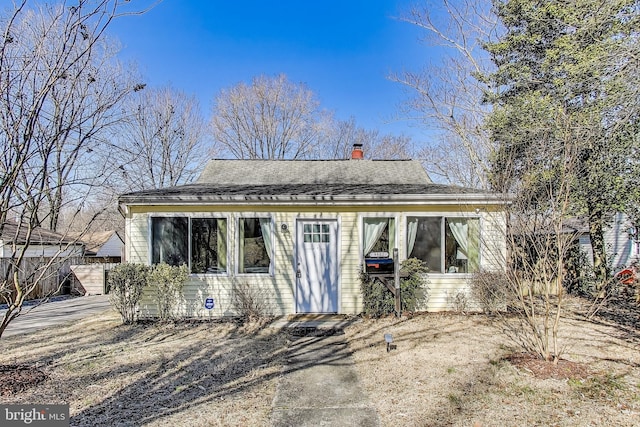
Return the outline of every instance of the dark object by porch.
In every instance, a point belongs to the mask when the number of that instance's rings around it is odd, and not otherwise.
[[[383,274],[393,274],[394,270],[394,260],[390,258],[366,258],[365,261],[366,272],[376,274],[378,273]]]
[[[398,257],[398,249],[394,247],[394,258],[369,258],[365,259],[365,264],[366,272],[370,278],[381,283],[394,295],[395,303],[394,309],[397,317],[400,317],[402,312],[401,301],[401,297],[400,278],[410,276],[406,273],[401,273],[400,271]]]

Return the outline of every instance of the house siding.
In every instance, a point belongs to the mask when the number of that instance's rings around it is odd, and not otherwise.
[[[640,262],[638,242],[629,236],[629,229],[633,227],[632,221],[624,214],[619,213],[615,215],[610,226],[605,229],[604,234],[604,241],[610,264],[614,273],[623,269],[635,262]],[[593,251],[589,234],[585,233],[578,237],[578,243],[581,249],[586,255],[590,263],[593,264]]]
[[[114,232],[106,243],[100,247],[96,254],[96,257],[121,257],[122,255],[123,243],[119,236]]]
[[[43,245],[31,244],[27,249],[23,249],[23,245],[17,245],[16,250],[16,255],[22,256],[28,258],[34,258],[43,257],[47,258],[54,257],[62,258],[82,256],[84,251],[83,245],[75,245],[67,247],[65,245],[61,246],[51,245]],[[12,245],[8,244],[6,245],[0,245],[0,258],[9,258],[13,256],[13,250]]]
[[[192,274],[183,291],[183,297],[177,306],[177,315],[202,318],[234,315],[232,300],[233,286],[246,282],[261,292],[271,313],[277,316],[295,313],[296,260],[295,235],[298,220],[309,219],[337,220],[340,238],[338,245],[339,261],[338,312],[344,314],[356,314],[362,312],[362,301],[359,284],[359,273],[362,264],[361,245],[362,236],[360,224],[364,216],[390,216],[396,219],[396,240],[401,260],[406,258],[406,215],[468,216],[481,218],[481,266],[485,269],[503,269],[506,250],[504,236],[505,215],[500,212],[477,211],[476,206],[411,206],[401,205],[379,206],[335,206],[331,205],[299,206],[204,205],[200,206],[131,206],[126,216],[125,254],[128,262],[148,264],[150,260],[149,251],[149,218],[153,216],[210,216],[227,218],[228,236],[228,256],[227,273],[223,275]],[[273,229],[273,274],[248,275],[236,273],[236,243],[238,218],[247,216],[271,216]],[[430,298],[422,310],[439,311],[456,309],[455,296],[467,292],[469,275],[459,274],[429,274]],[[157,311],[153,291],[146,288],[140,306],[140,317],[156,317]],[[215,306],[210,310],[205,308],[206,298],[213,298]],[[287,225],[287,231],[282,228],[283,224]]]
[[[615,215],[612,225],[605,230],[605,244],[611,256],[611,263],[614,272],[621,270],[638,260],[638,252],[636,243],[629,235],[629,230],[632,226],[631,220],[624,214],[619,213]]]

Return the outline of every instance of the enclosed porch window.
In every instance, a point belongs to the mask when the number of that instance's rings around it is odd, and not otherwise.
[[[151,264],[166,263],[173,266],[188,264],[191,273],[225,273],[227,269],[227,220],[223,218],[156,217],[151,217]]]
[[[395,219],[387,217],[365,217],[363,220],[363,254],[365,258],[372,257],[380,257],[385,253],[387,258],[393,257],[393,250],[395,246],[396,234]]]
[[[270,218],[247,218],[239,218],[238,261],[238,273],[256,274],[269,274],[272,270],[272,230]]]
[[[407,217],[407,252],[409,259],[414,257],[424,261],[431,272],[446,273],[472,273],[477,271],[479,265],[480,247],[479,218],[434,217]]]

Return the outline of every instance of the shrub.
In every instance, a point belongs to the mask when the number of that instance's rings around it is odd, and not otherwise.
[[[469,306],[469,302],[467,296],[467,294],[463,291],[459,291],[451,293],[447,293],[447,302],[453,309],[457,313],[464,313],[468,310]]]
[[[160,263],[151,268],[148,275],[148,283],[155,291],[155,298],[158,309],[158,315],[161,320],[170,320],[173,316],[173,310],[177,301],[188,278],[188,267],[185,265],[175,266],[171,266],[165,263]]]
[[[269,317],[269,296],[266,290],[248,282],[239,282],[234,284],[232,292],[232,305],[235,311],[242,320],[251,322],[262,320]]]
[[[401,264],[401,271],[409,276],[401,279],[400,287],[401,291],[401,306],[404,311],[415,311],[420,304],[427,299],[428,285],[424,275],[429,271],[424,262],[415,258],[405,260]],[[374,317],[378,317],[394,313],[395,309],[395,298],[385,285],[369,276],[364,270],[360,274],[360,281],[361,291],[363,298],[363,310],[364,314]]]
[[[563,287],[571,294],[587,297],[591,297],[597,294],[598,285],[595,272],[586,252],[580,248],[579,244],[574,244],[568,250],[564,260],[565,272],[563,279]]]
[[[148,267],[140,264],[120,264],[110,270],[107,281],[109,288],[109,297],[111,303],[121,315],[124,324],[129,324],[134,323],[138,304],[141,298],[143,289],[147,282]]]
[[[480,270],[474,273],[470,280],[471,296],[474,301],[479,304],[483,311],[490,314],[506,309],[509,297],[510,282],[505,272],[493,272]]]

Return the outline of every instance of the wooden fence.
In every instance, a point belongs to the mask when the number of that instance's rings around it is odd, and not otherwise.
[[[15,267],[15,260],[8,258],[0,258],[0,293],[10,293],[15,297],[15,288],[13,284],[13,271],[17,268],[19,281],[25,289],[32,289],[26,299],[36,299],[54,295],[85,294],[84,289],[71,270],[71,265],[82,265],[100,262],[101,258],[89,257],[31,257],[22,259],[19,265]]]

